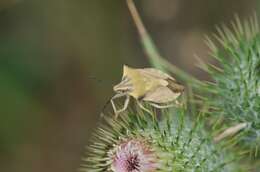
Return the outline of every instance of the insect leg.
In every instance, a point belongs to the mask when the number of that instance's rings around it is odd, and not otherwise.
[[[177,107],[183,107],[184,105],[185,104],[181,103],[177,100],[175,100],[175,105],[176,103]]]
[[[112,97],[110,101],[113,109],[117,119],[118,115],[118,114],[126,109],[128,104],[129,104],[130,97],[125,93],[119,93],[121,94],[116,94],[116,95]],[[124,96],[127,96],[127,99],[125,101],[124,106],[121,110],[117,110],[116,106],[114,102],[114,99],[116,99]]]
[[[174,104],[163,105],[155,104],[157,103],[152,103],[150,102],[149,104],[154,107],[160,109],[169,108],[174,106]]]
[[[138,101],[136,101],[138,106],[142,109],[147,112],[153,116],[153,113],[149,110],[143,106],[141,102],[137,100]]]
[[[117,110],[116,119],[118,115],[118,114],[126,110],[129,104],[130,100],[130,96],[129,95],[125,95],[126,97],[123,108],[119,110]]]

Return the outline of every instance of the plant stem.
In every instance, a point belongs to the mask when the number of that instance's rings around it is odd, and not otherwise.
[[[171,63],[161,56],[151,37],[149,35],[143,23],[134,3],[133,0],[127,0],[127,4],[133,19],[138,31],[141,41],[144,50],[152,66],[161,70],[166,71],[164,70],[169,71],[175,74],[179,77],[186,82],[190,83],[193,86],[197,86],[201,84],[202,83],[192,76]]]

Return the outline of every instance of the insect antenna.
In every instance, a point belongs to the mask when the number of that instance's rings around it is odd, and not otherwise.
[[[103,107],[102,108],[100,115],[100,119],[102,119],[104,116],[104,112],[106,108],[109,104],[113,96],[111,96],[105,103]],[[104,80],[100,79],[95,76],[93,76],[91,75],[86,78],[94,80],[98,82],[98,84],[100,84],[106,82]]]
[[[89,76],[86,78],[91,79],[97,81],[99,83],[104,82],[104,80],[102,80],[94,76]]]

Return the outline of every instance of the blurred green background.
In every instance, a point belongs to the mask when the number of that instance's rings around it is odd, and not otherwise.
[[[97,125],[98,117],[103,106],[113,93],[112,86],[120,80],[123,63],[135,67],[147,67],[148,63],[140,45],[138,37],[124,0],[4,0],[0,0],[0,141],[0,172],[69,172],[76,171],[91,133]],[[230,21],[236,12],[241,18],[252,15],[257,9],[258,0],[198,0],[194,1],[186,0],[136,0],[138,8],[147,27],[163,55],[169,60],[187,71],[203,79],[208,77],[195,67],[194,53],[206,59],[208,50],[203,41],[204,35],[213,32],[215,25]]]

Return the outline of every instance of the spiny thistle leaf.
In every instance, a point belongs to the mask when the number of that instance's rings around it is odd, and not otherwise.
[[[219,145],[213,144],[210,138],[203,129],[203,122],[191,122],[188,117],[188,112],[179,109],[174,111],[161,111],[162,120],[153,119],[150,114],[144,114],[141,112],[132,112],[128,111],[123,114],[117,119],[113,117],[107,117],[105,122],[97,131],[95,135],[92,139],[92,143],[88,148],[88,152],[81,169],[82,172],[103,172],[107,171],[120,172],[189,172],[193,171],[200,172],[235,172],[240,171],[235,166],[234,162],[237,158],[227,153],[225,149]]]
[[[211,105],[212,109],[217,109],[214,114],[222,115],[227,119],[229,125],[236,125],[240,123],[246,123],[248,124],[243,135],[239,139],[240,146],[251,150],[256,155],[260,147],[260,37],[259,28],[256,16],[249,19],[242,23],[237,16],[236,16],[231,29],[226,26],[224,26],[217,28],[218,34],[213,35],[221,46],[219,46],[210,39],[206,39],[211,50],[211,54],[219,63],[219,67],[215,67],[214,65],[203,64],[203,69],[209,73],[213,79],[215,83],[207,83],[205,91],[206,89],[209,94],[205,98],[207,103]]]

